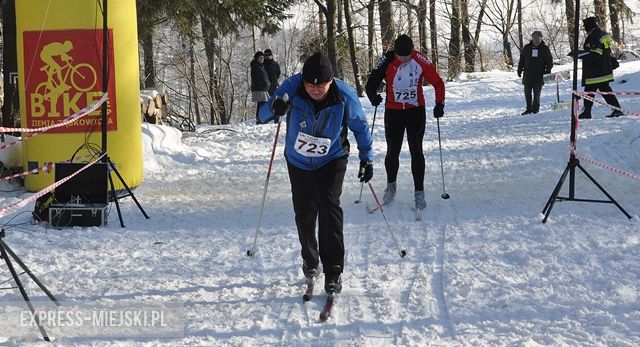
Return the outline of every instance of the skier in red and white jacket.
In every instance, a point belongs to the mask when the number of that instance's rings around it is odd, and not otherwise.
[[[401,150],[405,129],[411,156],[411,167],[415,190],[414,195],[416,209],[424,209],[426,205],[424,193],[424,183],[425,161],[422,146],[426,121],[425,100],[423,90],[423,79],[435,88],[435,106],[432,112],[435,118],[443,117],[444,111],[445,89],[444,83],[429,59],[420,52],[415,50],[412,39],[406,35],[401,35],[394,41],[394,49],[386,53],[379,61],[377,65],[372,71],[365,87],[367,95],[372,105],[377,107],[382,101],[382,97],[377,93],[378,88],[384,79],[386,84],[386,96],[384,120],[387,149],[385,160],[385,167],[387,175],[387,187],[384,194],[383,203],[388,204],[394,200],[397,187],[396,182],[399,165],[399,155]]]

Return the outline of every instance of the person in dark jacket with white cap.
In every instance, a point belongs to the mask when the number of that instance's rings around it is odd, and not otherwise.
[[[544,81],[543,75],[550,73],[553,66],[553,61],[550,49],[546,45],[542,39],[542,33],[539,31],[533,31],[531,42],[524,46],[521,52],[518,67],[518,76],[521,77],[524,71],[524,76],[523,80],[526,105],[526,109],[521,115],[531,114],[529,113],[538,114],[540,105],[540,95]]]
[[[596,91],[607,92],[613,92],[609,84],[614,80],[611,53],[611,46],[613,41],[610,35],[602,30],[598,27],[596,17],[588,17],[583,20],[583,27],[588,36],[586,38],[583,47],[583,51],[578,52],[578,58],[582,60],[582,84],[585,88],[584,91],[588,93]],[[583,111],[579,116],[580,119],[587,119],[592,118],[591,111],[594,102],[584,98],[584,107]],[[619,108],[621,107],[615,95],[609,94],[604,94],[603,97],[609,105]],[[612,113],[606,117],[618,117],[624,115],[620,110],[614,109]],[[596,94],[587,94],[593,98]]]
[[[262,123],[286,114],[287,128],[284,152],[289,174],[295,218],[303,260],[302,271],[308,282],[312,284],[320,273],[319,266],[321,261],[325,279],[325,292],[338,294],[342,288],[341,275],[343,271],[345,250],[343,238],[343,211],[340,205],[340,198],[350,150],[348,130],[353,132],[357,144],[360,167],[358,176],[362,182],[367,182],[373,177],[372,154],[372,141],[366,118],[356,92],[344,82],[334,78],[331,64],[326,54],[316,53],[305,61],[302,72],[294,75],[283,82],[269,102],[261,107],[259,117]],[[318,225],[318,234],[316,239],[316,221]]]

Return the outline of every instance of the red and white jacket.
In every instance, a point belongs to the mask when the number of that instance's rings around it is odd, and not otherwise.
[[[406,62],[402,63],[396,56],[394,51],[387,52],[379,61],[376,66],[372,71],[365,87],[367,95],[370,101],[374,100],[379,86],[383,79],[386,81],[386,97],[385,108],[389,109],[400,110],[418,107],[425,106],[425,100],[423,90],[423,80],[425,80],[435,88],[435,103],[443,103],[445,98],[445,90],[444,83],[431,62],[425,55],[418,51],[414,50],[411,54],[411,58]]]

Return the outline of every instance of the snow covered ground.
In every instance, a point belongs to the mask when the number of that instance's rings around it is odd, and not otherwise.
[[[397,201],[384,211],[408,256],[400,258],[381,214],[367,215],[364,204],[354,204],[360,193],[356,155],[352,155],[341,201],[345,212],[346,261],[343,292],[328,323],[317,322],[324,295],[302,304],[303,279],[281,133],[268,192],[256,258],[244,255],[252,243],[276,125],[243,125],[198,128],[198,134],[182,134],[169,127],[144,125],[145,181],[134,193],[152,219],[146,221],[130,199],[122,200],[125,228],[120,228],[114,208],[106,228],[47,229],[46,225],[20,225],[7,228],[7,243],[59,299],[74,301],[108,300],[122,303],[143,301],[184,303],[184,336],[165,338],[54,338],[54,346],[86,346],[334,345],[345,346],[548,346],[553,345],[640,346],[640,181],[584,162],[583,166],[635,219],[629,220],[611,203],[557,202],[547,223],[543,225],[541,212],[569,159],[570,110],[552,110],[551,105],[556,99],[554,83],[543,89],[541,113],[521,117],[524,101],[522,88],[514,73],[492,72],[466,75],[458,81],[447,83],[446,116],[440,121],[446,189],[452,199],[441,200],[442,191],[436,122],[429,114],[425,138],[427,209],[421,222],[415,222],[411,211],[412,189],[408,148],[402,150]],[[578,153],[624,171],[640,175],[640,118],[627,116],[616,119],[603,118],[611,110],[596,105],[593,119],[579,122]],[[380,196],[385,186],[383,110],[379,108],[374,132],[375,172],[372,183]],[[615,91],[640,91],[640,63],[624,62],[616,72]],[[576,175],[576,198],[605,199],[579,171]],[[0,344],[11,346],[46,346],[34,328],[33,339],[0,337]],[[619,97],[624,109],[640,112],[640,95]],[[0,300],[22,300],[17,291],[0,291]],[[1,194],[4,203],[29,195],[23,192]],[[18,224],[29,221],[26,212],[2,223]],[[26,278],[28,291],[43,301],[43,294]],[[569,101],[569,84],[561,85],[561,99]],[[372,118],[375,110],[362,98],[366,113]],[[5,267],[0,265],[0,282],[9,277]],[[371,195],[365,188],[362,200],[373,202]],[[427,101],[432,105],[433,91],[426,90]],[[567,195],[568,179],[561,195]]]

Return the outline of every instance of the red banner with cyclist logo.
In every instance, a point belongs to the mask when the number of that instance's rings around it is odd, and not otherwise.
[[[100,99],[102,95],[102,62],[103,30],[79,29],[77,30],[35,31],[27,31],[23,33],[24,51],[24,61],[26,80],[25,90],[26,100],[26,118],[27,122],[24,126],[30,128],[39,128],[57,123]],[[116,98],[113,43],[111,30],[108,31],[108,60],[109,64],[108,77],[107,130],[117,130]],[[100,131],[102,121],[101,108],[68,125],[51,130],[51,132],[66,133]]]

